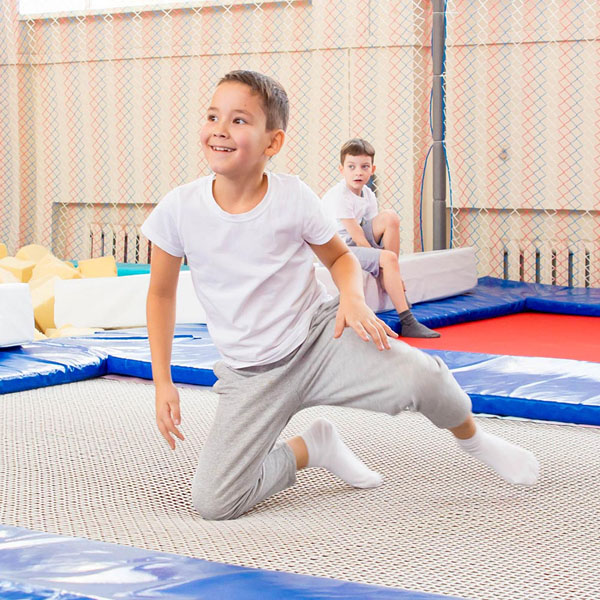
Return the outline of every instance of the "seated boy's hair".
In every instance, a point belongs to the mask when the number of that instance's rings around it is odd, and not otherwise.
[[[340,153],[340,161],[343,166],[346,155],[354,156],[369,156],[373,161],[375,154],[375,149],[370,143],[363,139],[359,138],[352,138],[343,144]]]
[[[218,83],[218,85],[227,82],[237,82],[245,84],[260,96],[266,116],[266,127],[268,131],[279,129],[286,130],[289,116],[289,103],[287,93],[281,84],[275,80],[263,74],[257,72],[246,70],[234,70],[223,76]]]

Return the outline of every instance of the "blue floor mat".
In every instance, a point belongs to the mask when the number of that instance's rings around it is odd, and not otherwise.
[[[197,600],[203,598],[214,600],[308,600],[312,599],[333,600],[451,600],[451,597],[373,585],[368,585],[318,577],[242,567],[131,547],[33,531],[21,528],[0,525],[0,598],[18,600],[69,600],[93,598],[97,600]]]
[[[472,400],[474,411],[495,414],[596,425],[600,425],[600,375],[597,363],[559,359],[499,356],[485,354],[442,351],[429,351],[441,356]],[[150,351],[145,327],[101,332],[92,336],[51,340],[0,350],[0,394],[95,377],[108,373],[151,379]],[[412,308],[419,321],[433,327],[515,313],[526,309],[531,303],[546,302],[558,311],[590,315],[600,311],[600,290],[558,288],[482,277],[478,286],[469,293],[439,301],[422,303]],[[204,324],[176,326],[172,357],[172,375],[175,382],[211,386],[216,380],[212,367],[220,357]],[[399,327],[397,313],[391,311],[380,315],[394,327]]]

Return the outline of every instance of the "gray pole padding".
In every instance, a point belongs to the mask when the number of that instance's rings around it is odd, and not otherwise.
[[[432,122],[433,149],[432,154],[433,184],[433,250],[446,249],[446,166],[443,147],[444,139],[444,111],[443,107],[444,91],[444,85],[443,81],[444,73],[445,20],[444,9],[444,0],[433,0],[433,18],[432,41],[433,68]]]

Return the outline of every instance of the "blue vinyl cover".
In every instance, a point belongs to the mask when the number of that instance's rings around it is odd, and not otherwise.
[[[47,342],[35,342],[17,347],[5,348],[0,348],[0,394],[15,392],[52,385],[88,379],[106,374],[106,354],[94,348],[88,348],[76,346],[72,347],[66,353],[64,344]]]
[[[106,373],[132,376],[147,379],[152,379],[150,348],[145,328],[138,331],[124,330],[117,332],[100,332],[94,336],[70,338],[60,338],[61,343],[72,348],[84,346],[102,351],[106,358]],[[211,386],[217,381],[213,371],[213,365],[221,356],[209,337],[205,325],[189,326],[177,327],[172,347],[171,366],[172,377],[175,382]]]
[[[412,308],[412,312],[419,321],[429,327],[434,328],[472,321],[502,316],[522,312],[526,306],[526,299],[523,294],[523,289],[519,287],[502,287],[496,284],[497,280],[490,278],[481,278],[477,287],[467,293],[440,300],[417,303]],[[400,325],[397,312],[393,310],[379,313],[378,316],[383,320],[396,332],[400,332]]]
[[[588,316],[600,316],[600,288],[572,288],[565,286],[561,286],[520,282],[489,277],[479,278],[477,289],[484,289],[490,294],[494,289],[501,293],[507,292],[511,294],[518,293],[525,299],[525,309],[539,312]]]
[[[104,600],[130,600],[143,598],[147,600],[196,600],[204,598],[208,600],[307,600],[311,599],[362,600],[440,600],[449,597],[386,587],[348,582],[331,579],[241,567],[130,547],[32,531],[25,529],[0,525],[0,598],[32,598],[65,600],[80,597],[88,597]],[[22,595],[23,588],[32,590],[32,595]],[[57,596],[47,596],[48,590],[57,590]]]
[[[574,288],[519,282],[489,277],[479,278],[478,286],[467,293],[441,300],[419,303],[413,306],[412,311],[418,320],[429,327],[433,328],[518,313],[527,310],[541,312],[587,316],[600,316],[600,288]],[[400,330],[399,320],[396,311],[389,311],[378,314],[395,332]]]
[[[598,397],[598,363],[545,358],[497,356],[484,354],[443,351],[428,351],[440,356],[448,365],[461,385],[472,398],[474,411],[576,423],[599,424],[600,403]],[[95,377],[108,373],[151,379],[150,354],[146,328],[133,328],[124,330],[100,332],[92,336],[51,340],[0,350],[0,394]],[[556,307],[570,298],[570,309],[584,303],[588,313],[600,308],[600,290],[580,290],[484,278],[473,292],[440,301],[420,304],[412,309],[420,320],[432,326],[518,312],[533,298],[537,300],[549,297]],[[204,324],[177,325],[173,345],[172,374],[175,382],[212,386],[216,380],[212,367],[220,357]],[[399,325],[396,311],[382,314],[389,323]],[[552,292],[559,298],[560,302],[551,298]]]
[[[446,362],[460,386],[471,398],[474,412],[552,421],[593,425],[600,425],[600,365],[596,363],[564,359],[508,356],[428,350],[429,354],[438,355]]]

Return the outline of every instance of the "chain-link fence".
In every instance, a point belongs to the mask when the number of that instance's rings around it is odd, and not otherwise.
[[[421,209],[422,171],[430,144],[431,36],[431,2],[425,0],[232,2],[200,2],[192,8],[136,8],[129,11],[19,19],[16,0],[3,0],[0,48],[0,134],[2,138],[0,169],[0,238],[12,251],[32,241],[49,246],[60,258],[74,259],[113,253],[119,261],[147,262],[148,245],[138,228],[154,205],[169,189],[208,173],[198,141],[205,110],[218,77],[236,67],[263,71],[282,81],[292,101],[287,143],[270,168],[298,174],[320,195],[338,180],[338,148],[347,138],[361,135],[376,146],[376,185],[380,207],[393,207],[402,217],[402,252],[421,250],[425,214],[430,201],[428,189]],[[537,2],[449,0],[446,4],[446,144],[450,176],[451,244],[476,246],[480,274],[551,283],[600,286],[600,244],[598,232],[600,204],[600,4],[591,0]]]
[[[406,253],[414,250],[422,161],[430,140],[427,119],[430,78],[429,26],[432,12],[428,2],[314,0],[270,2],[200,3],[192,8],[169,8],[18,19],[17,0],[4,1],[3,22],[6,40],[1,68],[12,76],[0,85],[1,121],[11,160],[0,167],[4,195],[0,236],[12,252],[25,243],[44,243],[64,260],[114,253],[118,261],[147,262],[148,244],[138,229],[153,206],[169,189],[208,173],[199,144],[199,133],[212,92],[219,77],[235,67],[262,71],[281,81],[290,96],[291,112],[287,143],[270,168],[298,174],[320,195],[339,179],[339,146],[351,136],[365,137],[376,146],[377,191],[381,207],[393,207],[402,215],[402,248]]]
[[[446,135],[453,194],[452,213],[454,244],[476,246],[480,273],[526,281],[581,286],[600,286],[600,49],[600,3],[592,0],[570,0],[490,2],[486,0],[450,0],[447,4],[447,76]]]

